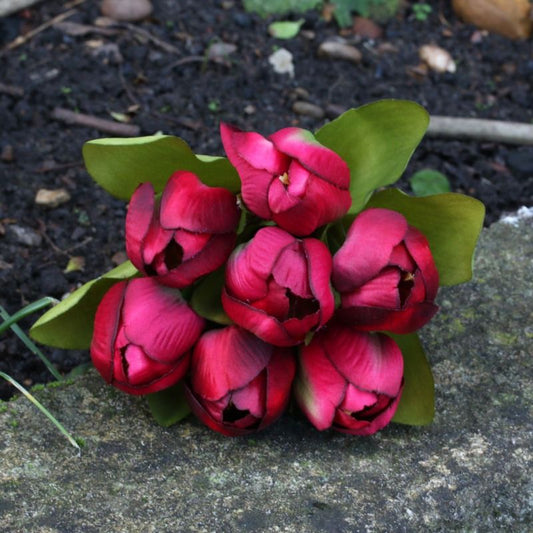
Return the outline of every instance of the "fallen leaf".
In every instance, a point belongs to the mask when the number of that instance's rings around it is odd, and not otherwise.
[[[471,23],[480,28],[499,34],[512,39],[525,39],[531,36],[533,30],[532,9],[531,4],[529,0],[453,0],[452,5],[457,15],[467,23]]]
[[[78,271],[83,270],[85,266],[85,258],[82,256],[72,256],[74,257],[70,257],[67,265],[65,269],[64,268],[64,273],[66,273]]]
[[[276,38],[288,40],[293,38],[298,35],[300,29],[304,22],[304,19],[300,19],[296,21],[280,21],[271,23],[268,27],[268,31],[270,35]]]

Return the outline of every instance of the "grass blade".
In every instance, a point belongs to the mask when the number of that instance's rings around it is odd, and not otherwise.
[[[16,381],[8,375],[0,371],[0,377],[4,378],[7,381],[16,388],[30,401],[42,412],[47,416],[50,421],[55,425],[64,436],[68,439],[69,443],[77,449],[79,454],[81,454],[81,449],[76,440],[72,437],[55,417],[32,395],[21,385]]]

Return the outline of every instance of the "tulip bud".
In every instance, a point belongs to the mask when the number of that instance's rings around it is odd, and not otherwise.
[[[222,295],[222,304],[229,317],[237,324],[250,331],[263,340],[277,346],[292,346],[303,342],[307,334],[323,326],[332,316],[334,309],[334,299],[330,283],[332,260],[328,248],[320,241],[313,238],[297,239],[282,229],[275,227],[268,227],[260,229],[251,241],[237,248],[229,258],[226,268],[226,280]]]
[[[337,314],[342,320],[358,329],[369,331],[383,330],[401,334],[413,332],[429,321],[439,308],[433,303],[438,290],[439,278],[427,240],[421,232],[408,224],[404,216],[388,209],[374,208],[361,212],[351,225],[344,243],[333,258],[333,285],[341,293],[341,307]]]
[[[400,349],[392,339],[384,334],[361,332],[340,324],[330,324],[325,329],[315,335],[309,345],[302,347],[299,358],[299,368],[294,387],[295,397],[302,410],[314,426],[320,430],[331,428],[341,432],[359,435],[370,435],[381,429],[389,423],[397,409],[403,386],[403,359]]]
[[[316,228],[342,217],[348,210],[351,204],[349,189],[350,181],[350,172],[346,163],[339,155],[319,143],[311,132],[298,128],[285,128],[266,138],[255,132],[244,132],[234,127],[221,123],[221,134],[223,145],[230,161],[238,171],[242,184],[241,192],[243,200],[249,210],[262,218],[273,221],[282,228],[294,235],[303,236],[311,234]]]
[[[235,244],[239,215],[236,198],[230,191],[224,188],[206,186],[191,172],[179,171],[172,175],[165,188],[160,201],[156,200],[153,187],[149,182],[139,186],[131,198],[126,219],[126,249],[131,262],[142,272],[151,276],[158,276],[158,281],[169,286],[180,288],[190,285],[198,278],[215,270],[225,263]]]
[[[91,345],[91,356],[95,367],[108,383],[130,394],[149,394],[166,388],[174,384],[184,376],[189,366],[190,350],[198,338],[204,326],[204,321],[187,304],[182,298],[178,290],[160,285],[151,278],[138,278],[116,283],[103,297],[95,314],[94,332]]]
[[[186,386],[186,393],[192,411],[210,428],[229,436],[241,435],[261,430],[276,420],[283,412],[288,402],[296,367],[294,355],[290,349],[274,347],[262,341],[250,333],[236,326],[230,326],[225,328],[208,331],[201,336],[194,349],[191,360],[190,379]]]

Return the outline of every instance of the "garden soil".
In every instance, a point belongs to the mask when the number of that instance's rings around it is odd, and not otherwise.
[[[182,137],[196,153],[223,155],[218,129],[221,120],[266,134],[291,125],[315,130],[344,110],[383,98],[409,99],[422,104],[431,114],[527,122],[533,122],[533,66],[532,41],[514,41],[479,31],[457,20],[447,2],[428,2],[434,7],[427,20],[417,21],[407,1],[398,16],[382,26],[383,35],[370,39],[345,30],[341,36],[363,55],[360,62],[318,56],[319,45],[327,39],[338,39],[342,34],[334,21],[325,21],[317,11],[283,18],[305,19],[299,36],[283,41],[270,36],[266,27],[273,21],[245,12],[240,1],[154,0],[154,11],[146,21],[102,27],[98,1],[86,0],[71,8],[68,2],[50,0],[0,20],[0,252],[0,304],[10,313],[45,295],[60,298],[124,260],[124,202],[114,199],[94,184],[84,168],[81,153],[84,141],[109,135],[98,129],[68,124],[51,117],[57,107],[111,120],[130,120],[143,136],[161,132]],[[453,191],[469,194],[483,201],[487,208],[486,225],[522,205],[533,205],[533,148],[489,142],[424,138],[398,185],[409,193],[408,177],[421,168],[431,168],[447,175]],[[42,363],[11,333],[0,337],[0,369],[28,386],[51,379]],[[435,43],[449,52],[456,63],[456,72],[440,73],[420,68],[419,47]],[[44,347],[45,353],[64,374],[89,359],[88,351],[66,351]],[[275,73],[268,57],[282,46],[293,55],[294,75]],[[49,206],[35,202],[39,189],[63,190]],[[30,37],[28,32],[70,10],[61,24],[50,25]],[[0,397],[5,398],[14,392],[7,383],[0,383]],[[28,39],[16,48],[7,46],[23,34]],[[29,318],[20,324],[25,330],[32,324]],[[216,42],[235,46],[223,49]]]

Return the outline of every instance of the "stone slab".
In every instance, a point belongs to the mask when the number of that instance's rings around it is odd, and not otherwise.
[[[80,457],[61,435],[25,398],[4,404],[0,418],[0,531],[87,532],[115,531],[126,532],[244,532],[489,531],[532,531],[533,516],[532,477],[533,333],[533,227],[531,217],[512,224],[498,223],[483,232],[477,252],[474,281],[440,291],[441,313],[420,333],[435,373],[437,413],[433,425],[417,428],[393,424],[375,436],[361,438],[314,430],[305,420],[287,415],[270,429],[253,437],[227,439],[205,428],[193,419],[167,429],[156,426],[142,399],[128,396],[106,386],[93,371],[66,386],[45,388],[36,395],[74,435],[86,440]]]

